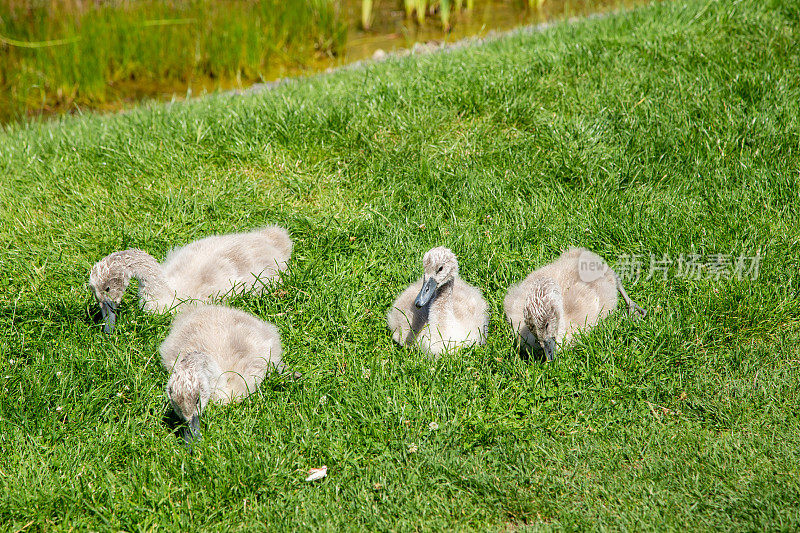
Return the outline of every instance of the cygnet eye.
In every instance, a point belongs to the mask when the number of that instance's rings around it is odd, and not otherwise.
[[[110,290],[110,286],[106,286],[104,290],[105,292],[109,292]]]
[[[441,272],[443,270],[443,266],[440,266],[437,271],[437,273]]]

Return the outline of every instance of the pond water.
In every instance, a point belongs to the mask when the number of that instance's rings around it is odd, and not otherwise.
[[[444,32],[437,15],[429,16],[424,26],[406,18],[404,10],[382,3],[377,10],[371,30],[365,33],[356,25],[351,26],[344,56],[341,61],[350,62],[372,56],[378,49],[389,51],[401,48],[411,48],[416,42],[445,41],[452,42],[466,37],[483,35],[492,30],[499,31],[508,30],[519,26],[544,23],[549,21],[631,7],[645,3],[639,0],[545,0],[540,8],[529,8],[526,2],[515,1],[479,0],[471,11],[464,10],[452,16],[450,32]],[[349,20],[357,20],[357,12],[349,14]]]

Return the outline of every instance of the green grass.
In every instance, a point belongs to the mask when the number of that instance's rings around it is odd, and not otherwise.
[[[0,522],[9,530],[291,529],[368,530],[467,529],[797,530],[800,526],[800,317],[799,274],[800,12],[793,1],[690,1],[658,4],[623,15],[551,28],[445,54],[412,57],[291,84],[254,97],[224,97],[16,127],[0,133],[0,262]],[[242,405],[209,408],[196,455],[189,455],[164,422],[166,376],[156,351],[169,330],[170,318],[138,311],[132,289],[124,301],[115,336],[103,336],[86,282],[90,265],[113,250],[136,246],[162,257],[170,247],[217,232],[243,230],[271,221],[287,226],[295,237],[295,253],[281,293],[240,297],[230,304],[276,323],[282,333],[286,360],[306,378],[291,385],[269,380]],[[763,254],[758,279],[640,279],[627,290],[650,314],[639,323],[617,313],[550,365],[521,361],[514,352],[512,335],[501,314],[506,287],[571,244],[588,246],[613,262],[624,254]],[[459,256],[462,276],[483,290],[493,312],[487,345],[434,361],[392,343],[383,315],[395,295],[421,272],[421,254],[434,245],[449,245]],[[330,475],[319,484],[304,483],[306,469],[327,463]]]

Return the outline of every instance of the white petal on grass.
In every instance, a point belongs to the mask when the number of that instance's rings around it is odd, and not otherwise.
[[[429,423],[429,429],[432,431],[438,430],[439,428],[439,427],[438,423],[434,421]]]
[[[306,482],[319,480],[327,476],[327,466],[323,465],[322,467],[318,468],[312,468],[308,471],[310,475],[305,479]]]

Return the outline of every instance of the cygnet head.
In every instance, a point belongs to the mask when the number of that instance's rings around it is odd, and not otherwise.
[[[556,347],[556,339],[564,314],[563,301],[559,285],[552,278],[540,278],[533,281],[528,293],[523,310],[524,321],[543,349],[548,361],[552,361],[555,355]]]
[[[423,260],[424,273],[423,278],[423,286],[415,300],[415,307],[420,308],[428,304],[435,296],[440,288],[445,285],[452,282],[458,274],[458,264],[456,255],[449,249],[444,247],[437,247],[430,250],[424,255]]]
[[[185,441],[190,444],[195,439],[200,437],[200,416],[211,395],[211,387],[212,371],[210,367],[208,357],[200,352],[193,351],[180,356],[174,366],[166,387],[166,391],[171,407],[177,416],[187,423],[188,427],[184,428],[183,435]]]
[[[116,320],[118,307],[130,282],[130,273],[126,263],[126,252],[116,252],[107,256],[94,265],[89,275],[89,287],[101,307],[102,316],[105,323],[104,333],[112,333]]]

